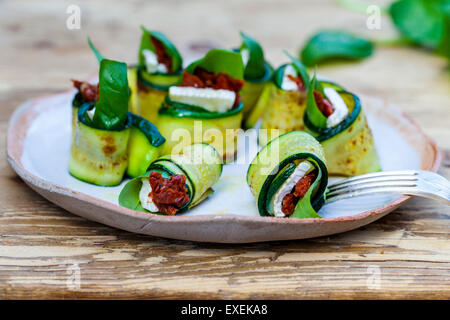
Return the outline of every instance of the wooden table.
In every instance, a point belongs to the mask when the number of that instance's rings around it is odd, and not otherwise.
[[[309,240],[237,245],[205,244],[171,240],[133,234],[84,220],[53,205],[28,188],[9,167],[5,159],[5,135],[9,118],[15,107],[30,98],[63,91],[70,87],[69,78],[83,79],[96,72],[98,64],[86,44],[86,35],[90,36],[103,54],[109,57],[134,62],[140,37],[139,24],[165,31],[186,55],[197,57],[212,46],[234,47],[240,42],[238,31],[243,30],[260,40],[270,61],[275,65],[287,61],[280,49],[295,53],[311,33],[322,27],[346,29],[375,38],[391,37],[396,34],[387,18],[382,18],[382,30],[368,30],[365,25],[366,16],[337,7],[332,1],[247,1],[154,1],[99,1],[91,2],[78,0],[81,11],[81,30],[66,30],[66,3],[53,1],[0,1],[0,148],[2,155],[0,165],[0,298],[278,298],[397,298],[450,299],[450,271],[449,208],[432,201],[415,198],[386,217],[363,228],[343,234]],[[420,49],[402,48],[383,48],[364,62],[322,66],[319,73],[340,82],[357,93],[381,97],[395,103],[416,121],[437,143],[445,154],[440,173],[450,178],[450,95],[449,74],[444,60]],[[80,289],[67,284],[73,265],[80,267]],[[379,275],[380,282],[373,281]]]

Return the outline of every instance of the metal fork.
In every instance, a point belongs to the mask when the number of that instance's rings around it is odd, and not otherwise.
[[[420,196],[436,200],[450,206],[450,182],[445,178],[433,172],[418,170],[407,170],[405,171],[389,171],[360,175],[343,180],[329,186],[326,195],[326,201],[327,203],[358,196],[386,193]]]

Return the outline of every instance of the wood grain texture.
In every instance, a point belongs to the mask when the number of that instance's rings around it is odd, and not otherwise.
[[[282,298],[369,298],[450,299],[450,269],[449,208],[432,201],[415,198],[384,218],[365,227],[339,235],[308,240],[239,245],[202,244],[137,235],[114,229],[74,216],[50,203],[28,188],[9,167],[5,159],[5,136],[8,120],[14,108],[28,99],[65,90],[70,86],[68,78],[85,78],[96,72],[96,62],[85,43],[86,35],[90,35],[103,54],[109,57],[134,62],[140,34],[138,28],[140,24],[165,31],[179,46],[181,51],[196,58],[212,46],[234,47],[239,42],[238,31],[243,30],[260,40],[270,61],[275,65],[285,61],[280,49],[296,53],[300,45],[313,32],[322,27],[346,29],[375,38],[384,38],[396,35],[388,19],[383,18],[381,30],[369,31],[365,26],[365,16],[338,7],[331,1],[228,1],[116,1],[76,1],[82,11],[82,29],[73,31],[65,29],[66,3],[54,1],[0,1],[0,46],[7,49],[0,50],[0,188],[0,299],[22,298],[33,299],[58,298]],[[383,48],[367,61],[319,67],[320,73],[340,82],[357,93],[378,96],[398,105],[434,139],[445,155],[440,174],[450,177],[449,76],[445,61],[425,51],[408,48]],[[80,271],[80,289],[71,290],[67,285],[68,270],[74,264],[78,264]],[[370,286],[370,267],[380,268],[380,285],[378,289]]]

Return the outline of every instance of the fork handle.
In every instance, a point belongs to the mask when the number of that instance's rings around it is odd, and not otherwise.
[[[415,195],[420,196],[436,200],[440,202],[449,206],[450,204],[450,182],[444,177],[434,172],[429,171],[419,170],[419,180],[418,187],[419,191],[418,194],[412,194]]]

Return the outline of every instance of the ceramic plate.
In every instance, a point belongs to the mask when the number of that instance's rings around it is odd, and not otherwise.
[[[7,158],[13,169],[30,187],[55,204],[77,215],[114,227],[133,232],[163,237],[196,241],[234,243],[310,238],[344,232],[365,225],[386,215],[410,198],[409,196],[383,195],[355,198],[325,205],[320,211],[321,219],[288,219],[259,216],[254,199],[245,181],[248,164],[257,150],[256,139],[251,135],[241,136],[239,154],[236,163],[225,166],[221,179],[214,187],[216,192],[198,206],[187,213],[177,216],[165,216],[148,214],[121,207],[117,202],[118,195],[125,182],[116,187],[99,187],[79,181],[69,175],[67,167],[70,147],[71,123],[71,100],[75,91],[32,100],[17,108],[10,121],[7,139]],[[437,171],[442,157],[436,146],[420,129],[417,125],[397,108],[378,99],[362,97],[362,104],[372,130],[383,170],[419,169]],[[331,184],[339,178],[330,178]]]

